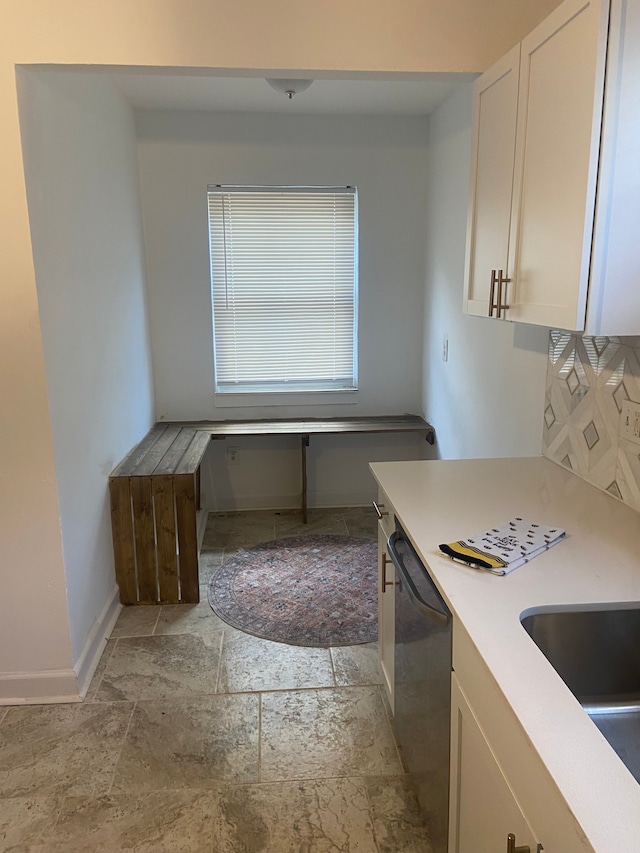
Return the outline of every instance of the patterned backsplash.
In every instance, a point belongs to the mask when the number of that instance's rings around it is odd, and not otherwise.
[[[585,337],[561,331],[550,332],[543,436],[543,455],[574,471],[579,476],[640,511],[640,445],[619,437],[621,414],[624,402],[630,400],[640,403],[640,337],[615,338],[599,337]]]

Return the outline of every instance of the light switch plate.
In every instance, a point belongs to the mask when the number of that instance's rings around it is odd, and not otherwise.
[[[640,444],[640,403],[626,400],[623,406],[621,416],[620,437]]]

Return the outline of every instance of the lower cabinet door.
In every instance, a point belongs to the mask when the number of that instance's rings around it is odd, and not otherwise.
[[[507,853],[510,833],[515,837],[514,849],[523,848],[522,852],[538,853],[541,848],[506,779],[454,673],[452,678],[451,775],[449,853]]]
[[[379,523],[378,532],[378,591],[379,613],[379,658],[385,686],[392,711],[394,710],[394,675],[395,639],[395,569],[387,553],[387,536],[383,525]]]

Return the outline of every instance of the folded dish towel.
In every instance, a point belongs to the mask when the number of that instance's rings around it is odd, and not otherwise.
[[[566,535],[564,530],[534,523],[520,518],[515,518],[505,524],[464,540],[440,545],[440,550],[456,561],[500,575],[505,575],[552,547]]]

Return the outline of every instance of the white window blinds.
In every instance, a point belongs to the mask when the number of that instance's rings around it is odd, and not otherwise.
[[[357,213],[355,188],[345,187],[247,187],[209,186],[208,191],[216,392],[321,391],[357,388]]]

